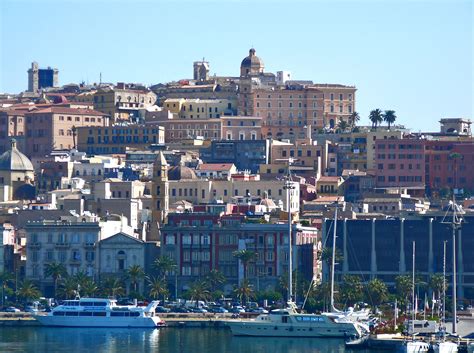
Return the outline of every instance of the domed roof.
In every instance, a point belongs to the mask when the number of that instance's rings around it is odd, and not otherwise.
[[[242,60],[241,67],[256,68],[260,69],[264,67],[264,63],[263,62],[259,57],[255,55],[256,52],[254,48],[249,49],[249,56],[246,57]]]
[[[179,165],[180,166],[175,166],[171,167],[168,171],[168,180],[174,180],[176,181],[186,179],[191,179],[193,180],[198,179],[193,169],[190,168],[185,166]]]
[[[11,149],[3,153],[0,157],[0,170],[9,171],[34,171],[34,168],[30,160],[22,153],[16,148],[16,140],[12,138],[11,145]]]

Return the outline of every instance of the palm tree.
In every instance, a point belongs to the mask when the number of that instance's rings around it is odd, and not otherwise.
[[[126,275],[126,278],[129,279],[134,289],[134,292],[138,292],[138,284],[139,280],[145,277],[145,275],[144,271],[142,267],[138,265],[132,265],[125,271]]]
[[[76,284],[78,291],[80,291],[83,286],[87,285],[91,278],[87,274],[87,273],[83,271],[80,271],[73,276],[73,280]]]
[[[373,127],[376,131],[378,125],[383,121],[383,115],[381,110],[379,109],[374,109],[376,110],[372,110],[369,115],[369,119],[372,123],[372,129]]]
[[[150,278],[147,278],[149,293],[152,298],[157,299],[161,296],[163,296],[163,301],[169,294],[169,292],[165,281],[164,281],[160,278],[152,277],[148,277]]]
[[[241,284],[242,285],[235,287],[234,292],[239,301],[242,302],[248,303],[249,300],[254,297],[254,291],[252,286],[247,279],[244,279]]]
[[[342,119],[344,118],[340,117],[339,121],[337,125],[337,126],[340,130],[344,132],[349,126],[348,122]]]
[[[208,284],[204,281],[197,281],[193,283],[192,282],[190,289],[189,289],[187,294],[192,301],[195,300],[196,302],[196,307],[197,305],[199,300],[205,301],[209,300],[211,295],[211,294],[208,288]]]
[[[433,291],[435,293],[436,299],[437,301],[442,300],[440,299],[446,295],[447,294],[443,291],[448,288],[448,284],[445,277],[444,277],[442,273],[434,273],[430,278],[429,282],[429,286]],[[437,308],[440,308],[439,304]]]
[[[60,298],[68,299],[72,299],[76,297],[79,293],[78,283],[74,277],[66,277],[59,285],[58,289],[58,293],[57,293]]]
[[[333,277],[331,276],[332,271],[332,247],[324,247],[321,253],[321,260],[325,262],[328,267],[329,271],[329,278]],[[335,251],[335,264],[337,264],[343,261],[343,256],[338,248],[336,248]]]
[[[408,305],[413,285],[411,276],[407,275],[400,275],[395,278],[395,288],[397,293],[399,297],[400,302],[403,304]]]
[[[54,297],[56,298],[58,282],[60,279],[67,276],[67,271],[65,266],[61,263],[60,263],[52,262],[54,263],[49,263],[45,265],[44,273],[45,277],[52,277],[54,282]]]
[[[360,277],[355,275],[344,275],[343,280],[341,287],[341,299],[348,305],[354,304],[362,299],[363,286]]]
[[[161,276],[164,281],[166,281],[166,277],[171,271],[175,271],[177,267],[175,260],[168,256],[161,256],[155,260],[153,264],[154,268],[158,270],[159,276]]]
[[[368,291],[369,301],[376,307],[385,302],[388,298],[388,290],[386,284],[379,279],[377,278],[372,279],[368,284]]]
[[[393,124],[395,121],[397,117],[396,118],[395,111],[393,110],[386,110],[383,115],[383,117],[384,121],[388,123],[388,127],[389,131],[392,123]]]
[[[358,113],[354,111],[350,116],[349,119],[349,123],[352,129],[354,129],[354,128],[359,121],[360,121],[360,117]]]
[[[106,279],[101,283],[101,290],[104,295],[115,298],[118,295],[122,295],[124,294],[124,290],[122,281],[120,279],[112,277],[110,277]]]
[[[20,287],[17,291],[17,295],[19,298],[23,298],[25,302],[32,300],[38,299],[41,295],[41,293],[37,288],[31,281],[26,280],[21,283]]]
[[[244,280],[246,279],[248,274],[247,272],[248,264],[252,261],[254,261],[257,257],[257,253],[254,251],[253,251],[245,249],[242,250],[234,251],[233,256],[236,258],[242,263],[244,270]]]
[[[91,297],[95,295],[98,291],[98,287],[96,283],[90,277],[89,280],[83,283],[81,287],[82,292],[85,297]]]
[[[0,281],[2,288],[2,302],[1,300],[2,307],[4,307],[5,295],[5,290],[8,285],[12,283],[13,283],[14,277],[14,275],[10,272],[4,272],[0,273]]]
[[[222,284],[226,282],[226,278],[223,273],[216,269],[212,269],[207,275],[205,279],[209,286],[211,291],[213,292],[219,288]]]

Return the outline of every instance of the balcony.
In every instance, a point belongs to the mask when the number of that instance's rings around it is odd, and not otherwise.
[[[69,243],[65,242],[57,242],[56,244],[55,242],[55,247],[58,248],[67,248],[71,245]]]
[[[86,248],[94,248],[95,246],[95,242],[86,242],[82,245]]]
[[[27,246],[32,249],[37,249],[41,248],[41,243],[37,242],[30,242],[32,243],[28,243]]]

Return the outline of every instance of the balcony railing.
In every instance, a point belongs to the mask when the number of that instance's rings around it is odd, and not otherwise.
[[[32,242],[27,244],[29,248],[37,249],[41,248],[41,243],[37,242]]]
[[[59,248],[66,248],[70,246],[71,245],[67,242],[58,242],[54,245]]]

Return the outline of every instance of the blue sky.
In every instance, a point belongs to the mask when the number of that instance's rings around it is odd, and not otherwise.
[[[27,70],[33,60],[44,66],[58,67],[60,84],[84,81],[91,83],[98,82],[100,72],[105,82],[121,81],[153,84],[192,76],[192,62],[203,57],[210,62],[211,72],[220,75],[238,75],[240,62],[252,45],[266,64],[266,71],[289,70],[295,79],[309,79],[319,83],[339,83],[357,86],[357,110],[366,124],[369,110],[376,108],[396,110],[399,122],[416,130],[438,130],[438,120],[443,117],[473,117],[473,6],[471,0],[395,1],[356,0],[334,1],[301,0],[205,1],[153,1],[75,0],[55,1],[0,0],[0,92],[18,92],[27,89]]]

